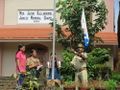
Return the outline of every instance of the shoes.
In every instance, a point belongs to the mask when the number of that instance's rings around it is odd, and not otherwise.
[[[22,90],[22,86],[17,84],[16,86],[16,90]]]

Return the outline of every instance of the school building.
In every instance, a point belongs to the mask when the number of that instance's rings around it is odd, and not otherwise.
[[[0,0],[0,76],[9,76],[15,73],[16,68],[15,63],[15,54],[17,50],[17,46],[20,44],[25,44],[27,49],[28,50],[32,48],[38,49],[40,57],[44,59],[44,60],[48,60],[49,58],[49,54],[51,53],[52,49],[52,38],[53,28],[48,24],[50,23],[52,18],[53,18],[53,0]],[[104,42],[103,44],[99,43],[94,43],[97,44],[99,46],[109,48],[111,48],[113,58],[110,60],[117,62],[118,53],[117,42],[117,35],[114,31],[114,15],[113,0],[105,0],[108,11],[109,11],[108,16],[108,23],[103,31],[97,34],[96,35],[102,38]],[[62,51],[62,47],[60,44],[56,43],[56,52],[59,58]],[[57,13],[57,18],[60,23],[59,16]]]

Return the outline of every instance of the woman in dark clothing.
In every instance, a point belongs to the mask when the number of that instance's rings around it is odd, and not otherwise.
[[[60,80],[61,79],[60,76],[60,72],[59,68],[61,67],[61,63],[60,60],[58,60],[57,56],[56,58],[56,53],[55,55],[54,64],[55,62],[54,71],[54,79]],[[52,79],[52,53],[50,56],[50,60],[48,62],[49,74],[48,79]]]

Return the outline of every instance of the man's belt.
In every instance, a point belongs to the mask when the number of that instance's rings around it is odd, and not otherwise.
[[[88,68],[84,67],[79,69],[76,71],[80,72],[87,69]]]

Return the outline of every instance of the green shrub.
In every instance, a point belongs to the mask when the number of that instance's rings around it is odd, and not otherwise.
[[[112,79],[118,82],[116,83],[119,83],[120,81],[120,72],[112,72],[111,80]]]
[[[61,73],[63,77],[64,80],[67,81],[73,81],[74,79],[74,74],[75,74],[73,66],[70,64],[71,61],[74,56],[75,55],[67,50],[64,50],[62,54],[63,60],[61,68]]]
[[[116,90],[117,83],[115,82],[117,81],[111,80],[107,80],[109,81],[105,81],[105,84],[106,90]]]
[[[109,49],[101,48],[96,48],[92,50],[88,55],[89,59],[88,57],[88,62],[90,62],[96,64],[103,64],[108,61],[109,61],[110,53],[109,52],[110,50]]]
[[[107,67],[105,63],[108,61],[109,61],[110,53],[109,52],[110,50],[109,49],[101,48],[96,48],[92,50],[88,55],[88,62],[87,66],[88,64],[88,69],[89,79],[105,79],[107,76],[108,78],[111,72],[110,68],[108,66]],[[102,75],[103,74],[105,75]]]

